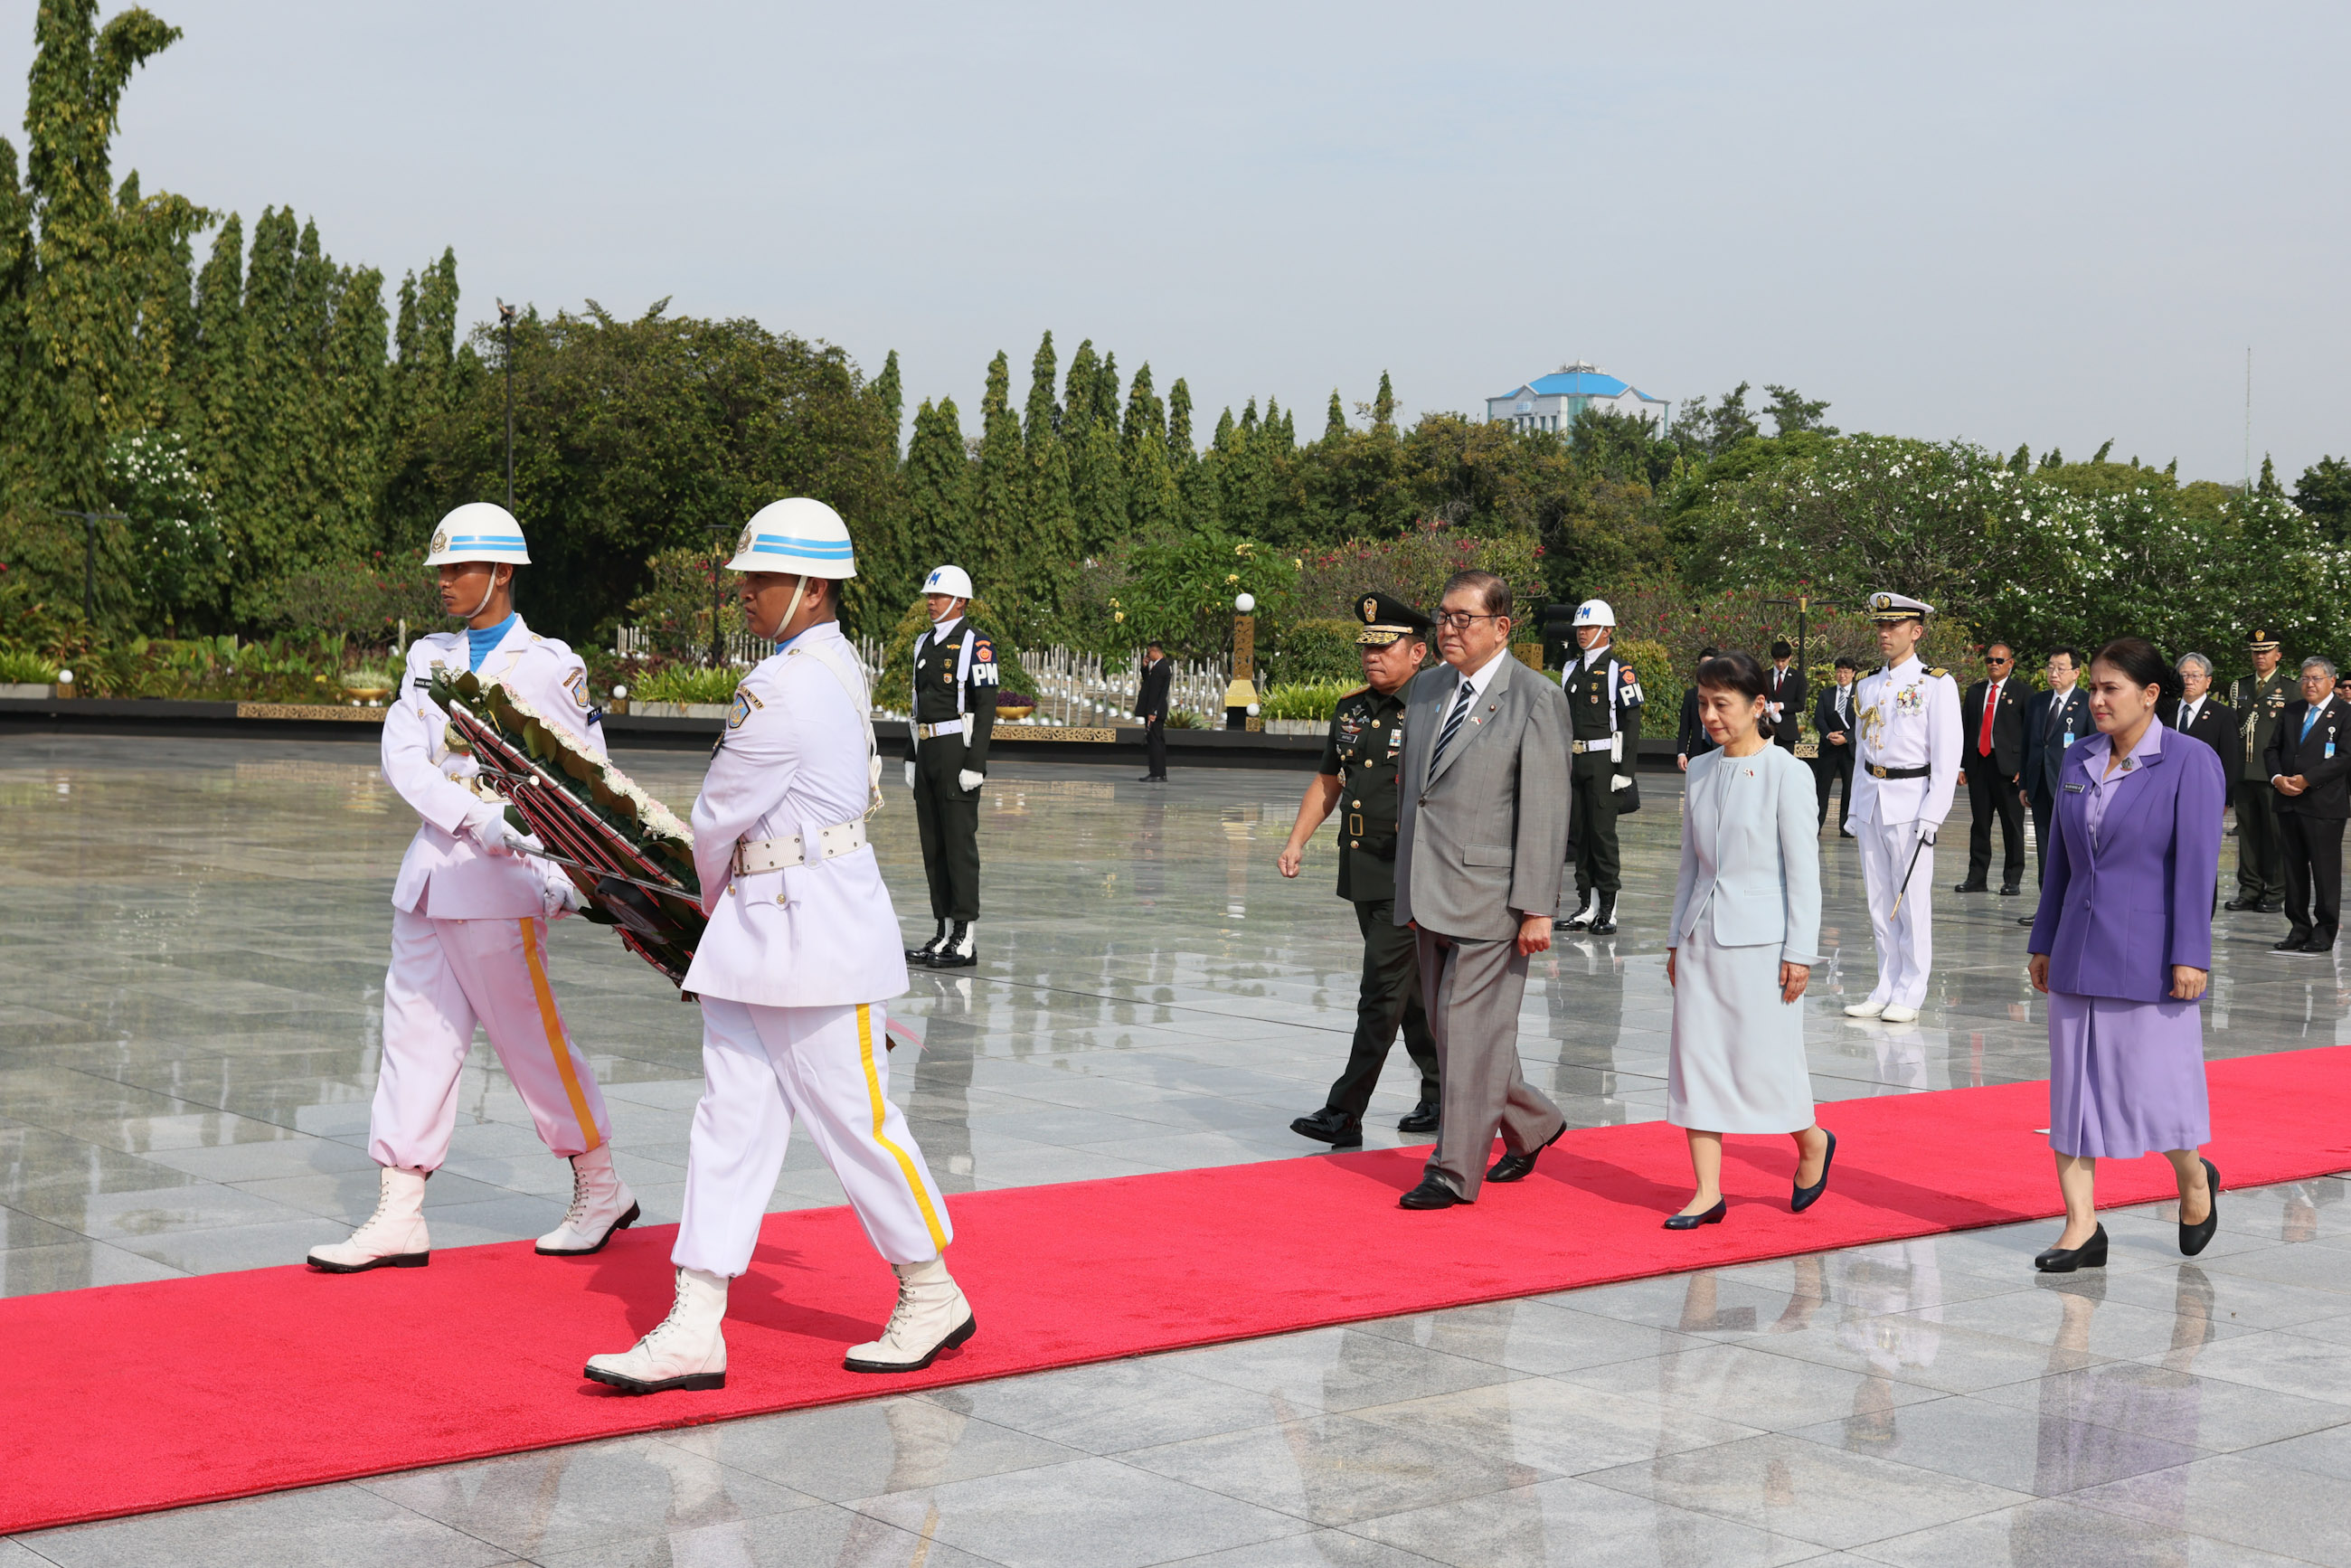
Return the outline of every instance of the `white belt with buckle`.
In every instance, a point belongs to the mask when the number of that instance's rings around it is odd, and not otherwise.
[[[1583,754],[1614,751],[1615,743],[1613,737],[1606,741],[1593,741],[1576,740],[1572,742],[1572,750],[1573,754]]]
[[[764,840],[738,841],[730,867],[734,875],[740,876],[779,871],[807,864],[809,859],[801,834]],[[831,860],[864,847],[867,841],[863,819],[821,828],[819,834],[817,861]]]
[[[959,719],[934,725],[915,725],[915,734],[919,739],[932,739],[952,733],[959,737],[963,736],[964,728],[963,719]]]

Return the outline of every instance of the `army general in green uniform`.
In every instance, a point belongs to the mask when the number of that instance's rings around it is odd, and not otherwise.
[[[1345,695],[1336,705],[1321,767],[1308,788],[1278,866],[1284,877],[1298,876],[1304,844],[1334,807],[1342,808],[1338,895],[1353,903],[1364,946],[1355,1030],[1349,1061],[1321,1111],[1292,1122],[1292,1131],[1341,1149],[1361,1146],[1362,1123],[1400,1022],[1407,1052],[1420,1074],[1419,1103],[1397,1125],[1406,1133],[1432,1132],[1438,1125],[1439,1085],[1436,1047],[1421,998],[1415,931],[1394,923],[1395,866],[1400,813],[1397,775],[1403,752],[1406,687],[1424,662],[1430,621],[1385,594],[1366,593],[1357,601],[1360,645],[1367,685]]]
[[[2237,754],[2223,757],[2234,787],[2239,858],[2239,893],[2223,906],[2231,911],[2275,913],[2283,909],[2285,894],[2283,856],[2274,789],[2270,781],[2265,754],[2286,705],[2299,696],[2298,687],[2282,667],[2282,644],[2275,631],[2263,628],[2250,632],[2247,647],[2254,673],[2231,682],[2226,702],[2238,717]]]

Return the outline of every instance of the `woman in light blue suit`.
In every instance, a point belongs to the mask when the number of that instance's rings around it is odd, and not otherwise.
[[[1735,651],[1700,664],[1697,679],[1701,719],[1719,749],[1689,761],[1679,873],[1667,954],[1667,978],[1676,992],[1669,1055],[1667,1121],[1687,1130],[1698,1192],[1665,1227],[1683,1230],[1722,1220],[1728,1209],[1719,1185],[1724,1133],[1792,1134],[1798,1155],[1791,1207],[1801,1213],[1823,1194],[1836,1139],[1815,1124],[1799,1002],[1818,954],[1820,894],[1813,779],[1792,753],[1770,744],[1765,676],[1753,656]]]

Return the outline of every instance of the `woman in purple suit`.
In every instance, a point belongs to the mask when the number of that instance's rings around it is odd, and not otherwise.
[[[2096,734],[2069,748],[2063,764],[2041,900],[2030,941],[2032,984],[2049,997],[2051,1130],[2067,1223],[2057,1245],[2036,1257],[2036,1268],[2054,1273],[2106,1264],[2108,1239],[2095,1211],[2095,1161],[2163,1152],[2175,1168],[2179,1196],[2179,1249],[2190,1256],[2202,1251],[2217,1228],[2218,1171],[2196,1151],[2210,1136],[2199,1006],[2210,972],[2210,922],[2227,775],[2216,753],[2206,744],[2163,727],[2158,704],[2179,697],[2178,672],[2143,638],[2110,642],[2092,659],[2086,682]]]

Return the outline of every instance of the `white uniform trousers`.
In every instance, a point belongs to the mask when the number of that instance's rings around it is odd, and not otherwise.
[[[478,1020],[549,1150],[568,1158],[609,1141],[610,1122],[591,1066],[569,1037],[546,975],[543,918],[439,919],[394,908],[392,960],[385,980],[381,1064],[371,1112],[370,1155],[381,1165],[431,1171],[445,1159],[454,1128],[460,1076]]]
[[[1910,858],[1925,824],[1915,821],[1890,825],[1873,821],[1855,824],[1878,967],[1877,979],[1868,999],[1882,1006],[1921,1007],[1926,998],[1932,947],[1930,914],[1935,851],[1931,843],[1918,849],[1914,869]],[[1888,916],[1907,870],[1908,877],[1898,914]]]
[[[840,1183],[875,1249],[893,1265],[938,1258],[953,1236],[946,1210],[900,1109],[889,1101],[884,1008],[879,1004],[783,1009],[703,997],[705,1089],[693,1121],[683,1213],[673,1263],[731,1278],[746,1273],[785,1158],[793,1120],[799,1117]]]

